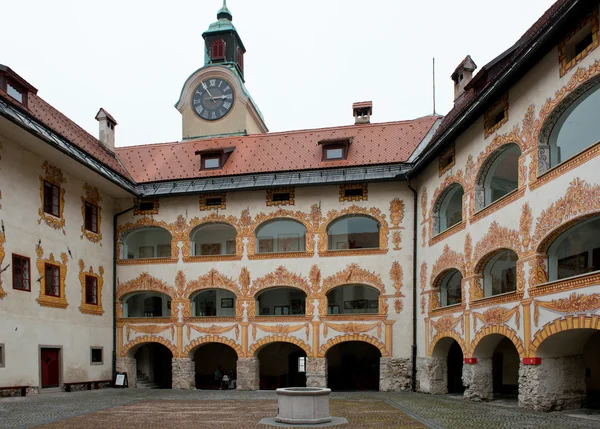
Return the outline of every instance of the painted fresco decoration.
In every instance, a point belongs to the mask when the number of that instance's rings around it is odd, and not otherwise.
[[[392,280],[395,291],[395,295],[398,297],[404,297],[404,294],[402,294],[401,290],[403,286],[403,271],[402,267],[398,261],[394,261],[390,270],[390,279]]]
[[[41,166],[43,174],[39,176],[40,182],[40,193],[41,205],[38,211],[39,218],[38,220],[38,224],[44,223],[53,229],[62,231],[66,236],[64,212],[65,202],[65,192],[64,185],[68,182],[61,169],[45,161]],[[59,188],[59,216],[54,216],[44,211],[44,195],[45,181]]]
[[[86,183],[81,187],[85,194],[86,195],[81,197],[82,209],[82,214],[81,239],[85,238],[93,243],[102,245],[102,211],[101,204],[103,200],[98,189]],[[96,232],[90,231],[86,229],[86,214],[85,210],[87,201],[97,207],[97,217],[96,224],[97,230]]]
[[[399,225],[401,225],[405,215],[405,206],[404,201],[398,198],[394,198],[390,203],[390,219],[392,223],[390,230],[397,229],[404,229]]]
[[[95,273],[93,268],[90,264],[88,271],[85,270],[85,263],[81,258],[79,261],[79,270],[80,268],[79,278],[82,290],[82,302],[79,308],[81,313],[101,316],[104,312],[102,304],[102,293],[104,281],[104,266],[98,266],[98,274]],[[86,294],[87,278],[90,277],[95,279],[96,285],[96,294],[95,292],[96,304],[86,302]]]
[[[534,308],[534,323],[536,327],[538,326],[539,316],[539,311],[540,307],[554,312],[571,315],[578,314],[589,314],[597,312],[600,308],[600,293],[584,294],[572,293],[566,298],[560,298],[547,301],[533,300]]]
[[[514,315],[516,327],[520,329],[520,319],[519,306],[509,309],[498,306],[497,307],[493,307],[486,310],[482,313],[474,312],[472,313],[473,319],[473,327],[476,332],[477,330],[477,322],[478,320],[482,322],[484,326],[491,325],[497,325],[506,324]]]

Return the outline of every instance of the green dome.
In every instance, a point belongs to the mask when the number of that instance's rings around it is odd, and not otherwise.
[[[226,31],[237,31],[235,27],[232,23],[232,15],[228,8],[227,9],[226,0],[224,0],[222,8],[218,11],[217,16],[218,20],[210,25],[208,29],[203,35]]]

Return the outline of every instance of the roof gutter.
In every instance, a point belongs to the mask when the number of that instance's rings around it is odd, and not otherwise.
[[[580,0],[576,0],[567,7],[554,22],[550,27],[546,29],[542,35],[525,51],[517,61],[496,80],[474,104],[470,106],[468,110],[462,114],[460,118],[441,136],[437,140],[431,148],[431,149],[419,155],[410,174],[412,177],[436,154],[438,149],[445,144],[449,137],[453,135],[465,122],[469,120],[474,113],[480,106],[485,104],[499,88],[503,86],[522,65],[531,58],[538,48],[541,45],[552,35],[557,27],[561,24],[563,19],[569,14],[574,7],[579,4]]]

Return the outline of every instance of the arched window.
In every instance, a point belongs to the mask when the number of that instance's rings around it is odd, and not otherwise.
[[[122,259],[139,259],[162,258],[171,258],[171,235],[167,230],[157,227],[149,227],[135,230],[127,234],[123,242],[123,250]]]
[[[216,60],[221,60],[225,58],[225,43],[223,39],[218,39],[214,41],[213,40],[211,47],[211,59]]]
[[[256,232],[256,247],[257,253],[271,253],[294,252],[305,252],[305,236],[307,231],[304,225],[297,221],[285,219],[276,219],[260,226]]]
[[[195,256],[224,255],[236,255],[236,239],[237,233],[234,227],[228,224],[220,223],[209,223],[200,226],[193,231],[191,235],[193,254]]]
[[[487,206],[518,188],[518,161],[521,154],[521,150],[517,144],[510,144],[499,149],[491,155],[488,161],[488,169],[485,165],[481,168],[488,170],[482,173],[484,176],[478,184],[483,184],[483,191],[484,195],[483,204],[475,208],[480,209]]]
[[[548,251],[549,277],[549,281],[558,280],[591,272],[600,270],[600,216],[598,216],[579,223],[569,229],[558,237],[551,245]]]
[[[351,314],[378,313],[378,307],[379,291],[372,287],[360,285],[345,285],[333,289],[327,293],[328,307],[328,314]]]
[[[550,155],[550,167],[553,167],[569,159],[596,143],[600,141],[600,128],[598,125],[598,113],[600,110],[600,85],[597,85],[588,91],[575,100],[565,111],[554,126],[550,135],[549,143]]]
[[[228,316],[234,317],[236,315],[235,310],[235,304],[236,298],[234,294],[230,291],[222,289],[203,290],[199,292],[192,297],[192,314],[196,317],[221,316],[227,317]]]
[[[257,311],[259,315],[273,315],[277,316],[294,315],[305,315],[306,293],[299,289],[288,287],[275,287],[262,292],[256,298]]]
[[[171,298],[163,293],[155,292],[142,292],[132,294],[123,301],[123,313],[124,317],[154,317],[171,317],[171,312],[170,308]]]
[[[462,289],[461,285],[463,276],[458,270],[454,269],[446,274],[441,281],[440,286],[440,304],[442,307],[458,304],[462,303]]]
[[[438,234],[461,222],[462,222],[462,203],[464,192],[462,186],[458,184],[454,184],[442,193],[438,199],[434,208],[434,215],[433,219],[434,223],[433,228],[435,234]]]
[[[494,255],[484,268],[484,295],[485,297],[516,291],[516,283],[517,279],[516,264],[518,257],[514,251],[510,250],[503,250]]]
[[[368,216],[351,216],[343,217],[332,222],[327,228],[328,240],[328,250],[355,249],[372,249],[380,247],[379,236],[380,225],[378,221]]]

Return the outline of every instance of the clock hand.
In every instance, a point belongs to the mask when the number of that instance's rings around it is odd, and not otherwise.
[[[209,90],[207,84],[206,86],[205,82],[201,81],[201,86],[202,84],[203,89],[205,89],[208,94],[211,98],[213,97]]]

